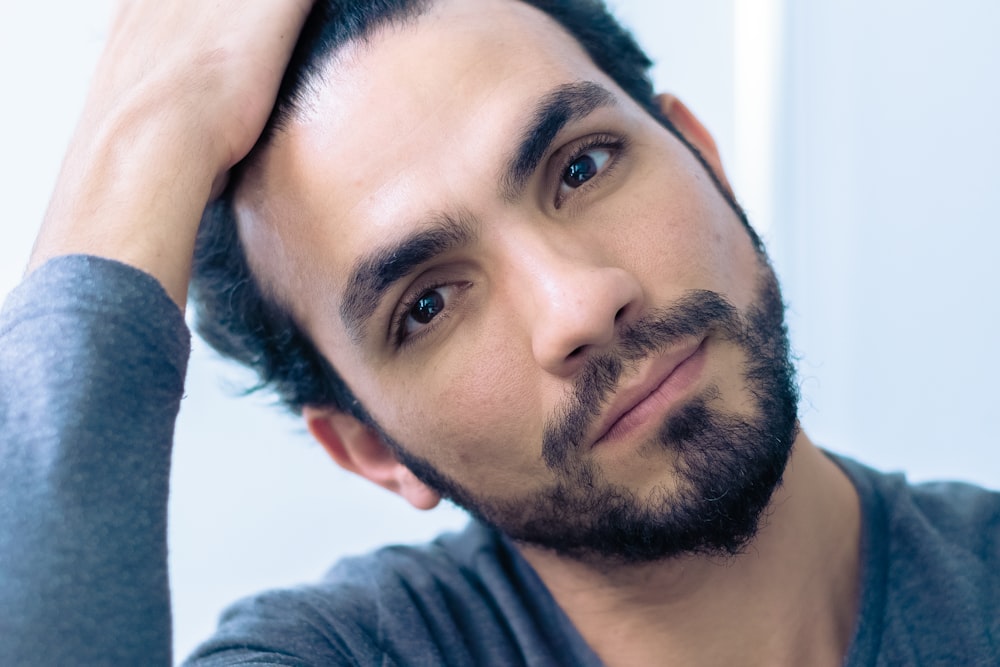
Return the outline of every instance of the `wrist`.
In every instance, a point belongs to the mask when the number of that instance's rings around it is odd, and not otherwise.
[[[208,150],[209,143],[201,139],[197,125],[172,118],[169,112],[139,110],[129,113],[120,111],[93,122],[85,115],[67,154],[29,265],[29,270],[57,255],[82,253],[114,259],[150,273],[160,281],[172,297],[183,309],[197,229],[214,182],[220,175],[220,160]]]

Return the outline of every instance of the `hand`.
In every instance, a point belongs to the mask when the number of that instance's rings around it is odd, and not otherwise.
[[[53,256],[71,253],[88,253],[123,261],[153,274],[180,306],[184,305],[195,236],[201,215],[214,189],[224,181],[227,171],[252,149],[270,114],[282,75],[313,0],[122,0],[119,6],[79,123],[67,153],[46,218],[29,263],[29,271]]]

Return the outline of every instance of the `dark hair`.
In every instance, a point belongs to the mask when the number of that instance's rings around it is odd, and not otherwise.
[[[367,415],[339,375],[277,300],[263,288],[251,271],[239,237],[231,199],[241,172],[236,168],[226,194],[208,208],[202,220],[195,251],[192,286],[196,330],[216,351],[254,370],[260,382],[252,389],[270,388],[291,411],[299,412],[307,405],[333,407],[371,423]],[[336,50],[351,42],[368,38],[380,27],[414,19],[426,10],[431,0],[318,0],[307,20],[282,83],[276,105],[258,146],[263,145],[293,117],[311,80]],[[543,11],[564,27],[588,53],[591,59],[633,99],[673,131],[658,109],[648,71],[652,63],[628,32],[610,14],[601,0],[520,0]]]

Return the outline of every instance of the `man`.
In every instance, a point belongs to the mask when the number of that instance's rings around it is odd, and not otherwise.
[[[306,421],[336,462],[424,508],[451,497],[480,519],[467,532],[421,549],[395,550],[343,564],[315,588],[268,595],[235,608],[195,661],[226,663],[687,664],[989,663],[997,657],[997,496],[965,487],[918,490],[817,450],[795,426],[795,397],[776,282],[762,248],[735,205],[711,137],[680,102],[652,95],[640,74],[644,59],[587,3],[440,0],[352,7],[350,21],[323,3],[309,19],[281,91],[278,79],[309,6],[285,2],[169,8],[139,2],[123,7],[34,255],[33,274],[5,312],[5,348],[38,358],[5,405],[9,481],[19,489],[17,510],[3,513],[5,602],[25,613],[8,624],[12,662],[168,661],[169,616],[163,532],[170,425],[182,389],[185,339],[175,304],[183,307],[192,254],[202,328],[219,349],[252,365]],[[57,382],[69,367],[84,377],[83,392]],[[142,270],[93,258],[48,259],[82,251]],[[202,208],[219,194],[209,212],[194,250]],[[134,57],[140,41],[156,60]],[[79,330],[64,347],[54,334]]]

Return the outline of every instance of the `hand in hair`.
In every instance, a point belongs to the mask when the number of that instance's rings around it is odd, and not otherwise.
[[[264,127],[276,97],[281,77],[313,0],[121,0],[80,119],[66,155],[46,217],[28,266],[29,271],[55,256],[84,252],[125,262],[153,274],[182,309],[185,302],[195,237],[203,208],[224,185],[227,171],[250,151]]]

